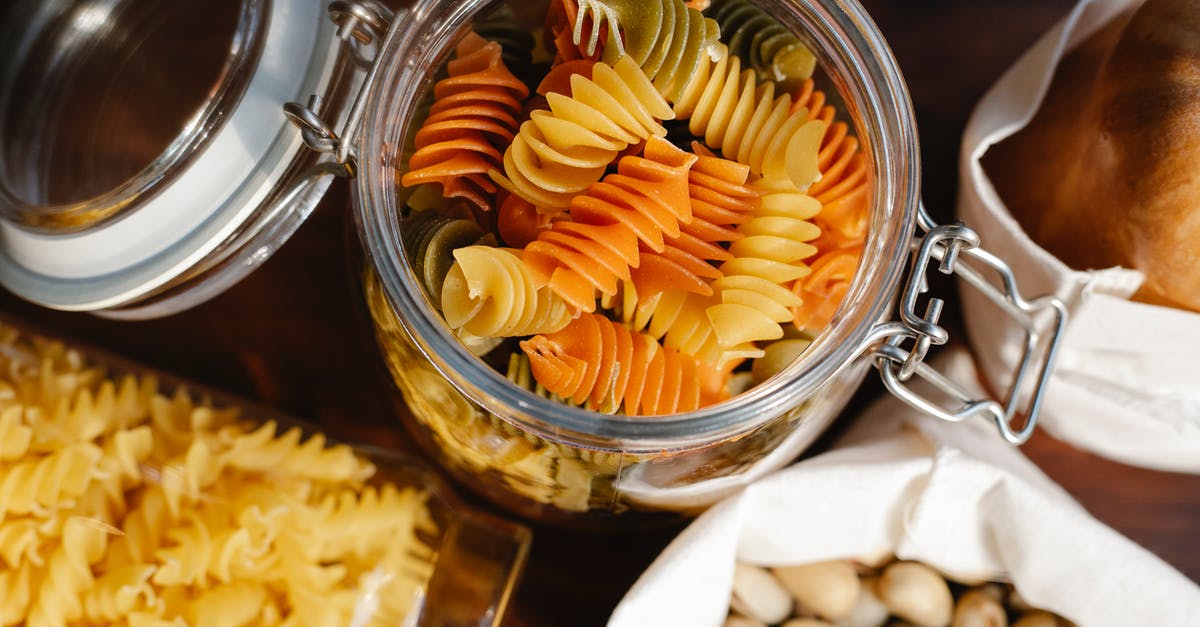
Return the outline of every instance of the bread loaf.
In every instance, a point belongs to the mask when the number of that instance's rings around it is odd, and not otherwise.
[[[1200,4],[1190,0],[1150,0],[1093,36],[1063,61],[1038,115],[1026,128],[988,152],[984,164],[1001,196],[1033,240],[1076,269],[1122,266],[1142,270],[1147,279],[1135,299],[1200,311]]]

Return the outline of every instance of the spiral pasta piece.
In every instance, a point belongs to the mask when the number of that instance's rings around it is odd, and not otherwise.
[[[34,593],[31,579],[32,565],[27,562],[16,568],[0,569],[0,601],[0,625],[20,625],[27,616],[31,600]]]
[[[484,230],[474,221],[444,215],[436,211],[420,211],[409,216],[403,225],[401,236],[410,265],[435,307],[440,307],[442,287],[446,276],[454,262],[453,254],[456,249],[481,242],[485,236]]]
[[[84,613],[87,620],[96,623],[113,623],[134,612],[153,610],[157,595],[149,581],[157,567],[149,564],[128,564],[107,572],[97,578],[93,586],[84,597]]]
[[[300,428],[293,427],[278,435],[275,421],[267,421],[256,429],[234,437],[227,450],[221,453],[222,462],[230,468],[242,471],[283,475],[295,478],[332,483],[350,482],[355,483],[361,482],[374,473],[374,466],[364,462],[346,445],[328,446],[324,435],[316,433],[304,440]]]
[[[515,194],[504,194],[504,198],[501,202],[497,214],[497,231],[504,244],[513,248],[523,248],[531,242],[536,240],[539,234],[550,226],[553,216],[544,212],[539,212],[536,206]]]
[[[7,514],[27,514],[37,511],[49,511],[62,501],[77,498],[86,490],[94,477],[98,461],[102,453],[101,448],[89,443],[77,443],[47,456],[26,459],[6,469],[3,479],[0,483],[0,521]]]
[[[682,0],[580,0],[575,18],[572,42],[587,54],[594,54],[602,32],[607,31],[602,59],[609,63],[628,55],[653,81],[655,87],[670,99],[674,98],[705,55],[712,55],[719,36],[719,26],[696,9],[688,7]],[[590,18],[591,28],[586,37],[583,31]]]
[[[0,462],[6,462],[21,458],[27,451],[32,441],[33,431],[28,425],[24,424],[22,407],[15,405],[0,412]]]
[[[501,57],[500,44],[486,41],[476,33],[469,33],[458,45],[455,59],[447,64],[449,77],[438,81],[434,88],[435,102],[414,139],[415,151],[410,158],[407,171],[401,178],[401,184],[411,187],[426,183],[439,183],[444,197],[461,197],[483,210],[490,208],[496,188],[486,173],[500,165],[502,158],[499,148],[508,145],[516,134],[523,99],[528,95],[528,88],[507,69]]]
[[[789,289],[794,281],[808,275],[812,270],[803,262],[818,251],[810,242],[820,236],[820,230],[809,220],[821,208],[816,200],[798,193],[777,193],[764,196],[762,204],[753,219],[739,226],[738,231],[745,236],[732,244],[729,251],[736,257],[720,267],[725,276],[714,282],[714,290],[720,294],[720,303],[709,307],[706,312],[721,345],[730,346],[780,338],[784,334],[780,323],[793,320],[792,308],[800,305],[799,298]]]
[[[825,233],[836,232],[843,246],[859,245],[865,237],[867,228],[868,190],[868,164],[856,138],[849,134],[849,126],[844,122],[835,120],[835,108],[826,104],[826,95],[815,87],[811,79],[804,82],[797,90],[794,108],[804,107],[814,116],[826,122],[828,128],[822,138],[817,165],[822,177],[806,191],[822,203],[822,210],[814,219]]]
[[[29,609],[28,625],[32,627],[43,625],[63,625],[83,617],[82,595],[96,581],[90,567],[103,557],[110,531],[83,516],[75,516],[65,522],[60,545],[49,558],[44,579],[40,583]]]
[[[646,264],[659,271],[662,281],[704,291],[708,286],[685,266],[669,258],[657,259],[642,253],[642,248],[653,253],[666,251],[665,237],[679,237],[681,224],[692,220],[688,188],[688,171],[697,158],[658,138],[650,138],[641,156],[630,155],[619,160],[617,172],[588,187],[586,192],[574,197],[570,202],[569,218],[555,222],[526,247],[523,259],[537,285],[547,285],[573,307],[582,311],[594,311],[596,291],[609,296],[617,291],[618,281],[632,279],[631,269]]]
[[[594,407],[621,406],[627,415],[660,415],[690,411],[717,401],[720,392],[701,389],[700,364],[692,357],[662,346],[648,335],[634,332],[598,314],[583,314],[557,333],[536,336],[520,343],[521,348],[528,357],[533,377],[548,390],[578,405],[588,404]]]
[[[488,172],[495,182],[540,208],[551,211],[566,209],[574,195],[600,179],[607,167],[626,147],[666,133],[659,121],[673,117],[670,108],[635,64],[624,58],[610,66],[604,63],[595,63],[590,80],[578,74],[570,76],[571,95],[551,92],[546,96],[550,111],[534,110],[504,153],[503,172],[493,169]]]
[[[693,220],[681,225],[681,233],[707,243],[705,259],[713,261],[725,261],[733,256],[719,245],[728,245],[744,236],[736,230],[736,226],[748,221],[761,204],[760,194],[745,184],[749,177],[749,168],[730,160],[702,154],[689,172],[689,196]]]
[[[823,231],[821,237],[813,242],[819,252],[812,262],[813,272],[810,276],[798,279],[790,289],[804,301],[793,309],[795,326],[802,329],[815,330],[828,324],[850,287],[861,255],[868,228],[868,165],[856,138],[850,135],[848,124],[834,119],[834,108],[825,104],[825,95],[808,79],[796,91],[796,105],[804,104],[814,115],[819,109],[821,118],[831,123],[822,141],[818,162],[823,177],[808,190],[823,205],[812,221]]]
[[[229,625],[247,625],[262,624],[261,615],[265,607],[270,604],[266,587],[255,582],[241,581],[233,583],[220,585],[202,592],[184,608],[181,614],[188,619],[188,624],[198,627],[215,627]]]
[[[720,150],[724,156],[749,166],[752,173],[802,191],[806,189],[820,177],[817,161],[820,142],[825,133],[825,123],[818,119],[810,120],[807,110],[792,111],[792,99],[787,93],[776,97],[774,82],[758,85],[754,70],[741,70],[741,58],[730,54],[723,44],[718,47],[722,54],[716,62],[704,60],[674,103],[673,109],[678,119],[689,119],[689,130],[712,148]]]
[[[834,314],[848,292],[856,273],[862,248],[834,250],[820,255],[812,262],[812,274],[793,283],[792,291],[800,297],[801,304],[792,308],[795,326],[799,329],[813,331],[823,328],[830,323]]]
[[[593,47],[592,51],[588,52],[589,43],[579,40],[575,40],[573,30],[577,20],[583,20],[584,28],[591,27],[592,22],[588,14],[580,15],[580,8],[576,0],[552,0],[548,8],[542,37],[545,42],[552,42],[555,55],[552,66],[572,61],[580,60],[599,61],[602,52]],[[596,26],[599,32],[596,36],[598,41],[607,39],[607,25],[602,23]]]
[[[634,295],[628,295],[621,307],[622,318],[635,329],[643,329],[665,345],[695,356],[703,362],[723,365],[741,358],[757,356],[757,349],[750,345],[722,346],[707,315],[707,308],[720,303],[721,286],[729,284],[718,279],[709,284],[713,290],[710,297],[676,291],[665,292],[659,295],[646,294],[640,289],[633,290]],[[697,146],[697,153],[701,155],[689,174],[689,193],[694,219],[681,227],[685,231],[691,230],[713,241],[731,244],[747,236],[737,228],[754,218],[762,203],[759,192],[748,185],[749,169],[745,165],[706,154],[701,146]],[[725,262],[733,259],[733,253],[721,247],[724,254],[713,260]]]
[[[33,519],[23,518],[16,520],[11,520],[0,524],[0,558],[9,569],[14,569],[20,566],[23,561],[27,560],[39,565],[43,562],[40,553],[40,535],[38,522]]]
[[[808,79],[815,69],[816,57],[806,45],[788,29],[762,9],[744,0],[724,0],[711,9],[708,15],[719,24],[722,37],[732,53],[748,61],[749,65],[763,78],[788,84]]]
[[[574,312],[562,298],[544,285],[539,287],[522,258],[530,252],[476,245],[453,250],[455,262],[446,276],[442,291],[442,310],[448,325],[480,337],[510,337],[555,331],[567,324]]]

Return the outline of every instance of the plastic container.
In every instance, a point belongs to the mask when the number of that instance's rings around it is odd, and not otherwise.
[[[294,565],[280,572],[270,565],[286,551],[304,551],[284,542],[315,531],[314,543],[338,542],[339,532],[361,546],[383,545],[378,554],[338,557],[326,551],[322,562],[308,565],[339,581],[326,591],[324,605],[352,604],[355,624],[376,624],[391,607],[407,607],[404,625],[499,625],[523,568],[532,536],[528,528],[466,507],[430,469],[414,459],[376,448],[333,443],[317,448],[329,458],[297,444],[319,436],[316,426],[92,349],[80,349],[26,330],[21,323],[0,318],[0,351],[5,373],[0,386],[8,391],[3,401],[7,417],[15,404],[26,406],[14,424],[5,419],[5,460],[12,472],[93,443],[104,451],[85,488],[74,495],[69,470],[56,488],[69,502],[22,513],[18,498],[5,504],[13,530],[30,520],[40,523],[36,548],[48,558],[43,561],[15,552],[5,558],[11,573],[54,571],[57,536],[51,529],[60,517],[90,516],[88,526],[108,539],[102,557],[89,556],[93,592],[78,592],[82,611],[93,621],[109,610],[125,614],[169,612],[193,602],[206,609],[187,608],[232,621],[237,614],[223,603],[255,614],[254,622],[268,620],[270,609],[225,591],[260,585],[270,590],[271,603],[292,612],[304,611],[313,624],[344,624],[345,618],[302,608],[302,583],[315,573]],[[103,497],[112,473],[108,460],[123,461],[126,455],[138,455],[137,470],[125,477],[124,505],[91,506],[112,501]],[[134,564],[149,571],[139,585],[121,580],[123,538],[154,547]],[[375,470],[366,480],[326,480],[318,466],[344,468],[349,452]],[[269,421],[276,425],[274,440],[240,462],[231,453]],[[19,576],[5,579],[0,611],[4,621],[20,617]],[[344,521],[349,527],[321,530],[293,526],[309,514]],[[189,561],[174,562],[177,551],[206,560],[190,586],[176,580],[189,577]],[[414,510],[388,506],[384,485],[421,504]],[[120,422],[89,429],[89,418],[116,406]],[[102,601],[110,575],[125,584],[107,607]],[[23,427],[35,433],[24,454],[13,457]],[[134,434],[153,434],[151,449],[139,455]],[[155,517],[151,503],[163,493],[172,509]],[[75,589],[50,576],[64,600],[75,597]],[[36,594],[25,598],[30,612],[44,611]],[[38,403],[73,409],[39,415]],[[321,494],[336,495],[336,509],[323,509]],[[207,467],[220,474],[210,481],[194,469]],[[394,549],[416,557],[389,563]],[[225,461],[210,466],[201,449]],[[303,431],[298,441],[283,435],[294,427]],[[59,434],[72,420],[86,427]],[[278,493],[267,498],[252,492],[265,487]],[[180,432],[177,417],[185,414],[190,424]],[[65,437],[71,441],[59,446],[45,437]],[[394,520],[380,517],[397,512],[410,512]],[[236,522],[224,518],[225,509],[236,513]],[[199,529],[210,530],[211,536],[191,536]],[[288,458],[307,461],[297,468]],[[270,451],[291,450],[283,458]],[[298,480],[307,490],[291,490]],[[186,589],[184,600],[171,594]],[[115,405],[105,403],[115,391]]]
[[[973,232],[962,226],[936,227],[920,209],[918,148],[913,113],[899,68],[869,17],[853,0],[756,2],[815,52],[824,84],[862,144],[870,168],[870,230],[860,266],[841,309],[800,358],[770,379],[724,403],[697,411],[651,419],[604,415],[558,404],[513,385],[457,341],[427,300],[404,256],[404,190],[396,179],[421,112],[420,101],[459,38],[499,3],[441,0],[392,9],[375,1],[243,0],[237,13],[188,0],[168,11],[133,2],[49,4],[23,0],[6,9],[3,37],[19,44],[0,64],[0,136],[5,138],[0,171],[0,282],[28,299],[50,306],[129,318],[164,315],[209,299],[261,263],[291,234],[335,175],[356,175],[354,209],[366,255],[364,287],[385,360],[410,409],[412,431],[457,478],[516,511],[537,517],[603,520],[630,510],[692,512],[795,458],[833,420],[873,364],[889,389],[905,400],[947,420],[990,418],[1010,442],[1029,437],[1062,317],[1055,300],[1022,300],[1001,262],[980,249]],[[1030,341],[1012,392],[1001,402],[975,398],[922,363],[930,347],[948,341],[938,319],[943,301],[926,297],[925,273],[933,262],[944,272],[963,271],[1024,324]],[[169,123],[115,174],[103,170],[106,149],[124,143],[125,130],[99,106],[97,116],[68,114],[77,103],[107,103],[121,87],[153,78],[121,60],[150,58],[177,72],[140,93],[158,99],[183,75],[206,89],[181,92],[154,111],[193,112],[177,133]],[[145,54],[171,42],[194,25],[217,43],[192,50],[201,60]],[[934,380],[949,399],[927,399],[905,385],[913,376]],[[82,165],[72,166],[71,137],[97,137]],[[512,13],[542,19],[544,3],[517,3]],[[92,63],[112,73],[94,81],[74,81]],[[997,271],[1001,288],[993,288],[972,266]],[[1011,425],[1018,415],[1028,416],[1023,427]]]

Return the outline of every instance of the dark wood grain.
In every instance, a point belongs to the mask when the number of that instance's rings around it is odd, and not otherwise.
[[[165,319],[135,323],[107,321],[86,315],[51,312],[0,294],[0,310],[196,381],[278,406],[284,410],[322,423],[337,436],[403,449],[412,448],[407,435],[398,426],[351,268],[359,253],[352,237],[346,237],[350,208],[343,182],[283,249],[251,277],[219,297],[188,312]],[[924,162],[924,197],[940,220],[951,218],[957,187],[957,159],[961,133],[974,104],[1002,71],[1073,3],[1068,0],[1012,0],[908,1],[870,0],[866,2],[903,67],[917,111]],[[1200,579],[1200,552],[1195,548],[1200,529],[1200,477],[1133,469],[1084,453],[1040,434],[1023,450],[1098,518],[1154,552],[1194,579]],[[535,525],[535,543],[529,567],[507,623],[528,626],[601,624],[619,598],[678,529],[670,528],[631,534],[590,534]],[[867,384],[852,406],[860,406],[879,392],[875,384]]]

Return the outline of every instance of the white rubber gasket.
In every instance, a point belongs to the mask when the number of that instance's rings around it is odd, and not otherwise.
[[[57,309],[94,310],[122,305],[157,288],[194,266],[234,233],[273,190],[296,153],[304,148],[299,131],[284,118],[281,105],[289,101],[304,101],[320,79],[313,73],[328,75],[332,48],[318,45],[332,40],[332,26],[325,15],[324,0],[272,0],[261,57],[241,101],[209,142],[172,184],[129,214],[94,229],[68,234],[51,234],[32,232],[7,221],[0,221],[0,282],[22,297]]]

